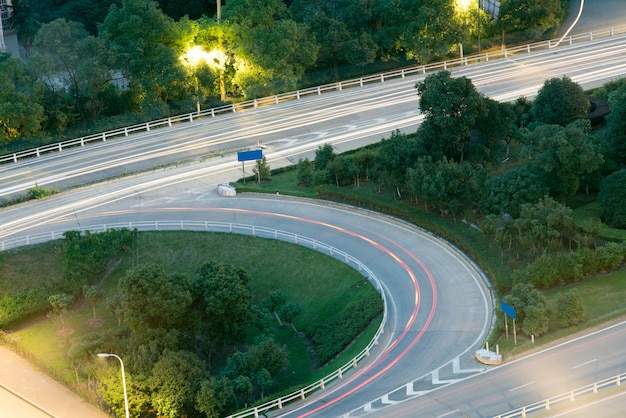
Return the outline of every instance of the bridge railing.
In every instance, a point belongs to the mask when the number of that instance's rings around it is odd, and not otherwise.
[[[387,304],[382,285],[374,273],[364,264],[355,257],[326,243],[301,235],[286,231],[252,225],[244,224],[203,221],[141,221],[106,224],[73,229],[83,231],[89,231],[93,233],[102,232],[112,229],[120,229],[125,228],[143,231],[157,231],[180,230],[213,232],[232,233],[278,240],[304,246],[333,257],[358,270],[363,276],[367,278],[381,295],[384,307],[382,320],[374,336],[364,349],[348,362],[327,376],[292,393],[237,413],[227,418],[235,418],[258,417],[263,413],[273,410],[282,408],[292,402],[305,399],[314,392],[325,389],[328,384],[342,377],[356,367],[374,351],[383,335],[387,317]],[[0,252],[24,246],[38,244],[63,238],[65,230],[59,230],[26,236],[0,240]]]
[[[227,105],[161,119],[95,134],[7,154],[0,156],[0,163],[16,162],[25,158],[35,157],[52,152],[59,152],[69,148],[82,147],[92,142],[103,142],[120,137],[126,137],[133,133],[140,132],[149,132],[154,129],[204,118],[213,118],[219,115],[227,114],[292,100],[298,100],[305,96],[318,95],[328,92],[342,91],[344,89],[378,82],[383,83],[388,80],[452,68],[500,58],[506,58],[520,54],[550,49],[560,44],[571,45],[626,34],[626,25],[585,33],[569,36],[563,39],[555,39],[491,51],[486,51],[479,54],[428,64],[409,67],[313,87],[262,98]]]
[[[619,387],[626,378],[626,373],[622,373],[617,375],[571,391],[531,404],[516,409],[496,416],[495,418],[504,418],[527,417],[528,414],[534,412],[541,413],[541,411],[546,411],[552,408],[562,406],[566,403],[578,400],[584,395],[597,394],[600,390],[616,386]]]

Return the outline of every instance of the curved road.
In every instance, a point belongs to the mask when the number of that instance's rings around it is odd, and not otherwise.
[[[312,413],[324,416],[338,416],[394,389],[399,382],[410,381],[443,366],[442,376],[454,364],[463,369],[476,369],[472,355],[485,338],[491,324],[491,301],[481,277],[470,264],[453,249],[429,235],[403,223],[384,217],[306,201],[278,198],[226,198],[217,196],[213,187],[208,188],[204,179],[188,180],[180,184],[170,184],[159,172],[108,184],[96,186],[19,208],[23,220],[33,219],[16,236],[30,235],[47,230],[63,230],[126,222],[193,220],[247,224],[283,230],[309,237],[349,253],[366,264],[382,282],[388,303],[388,325],[379,349],[367,364],[315,397],[316,401],[292,412],[291,416],[307,416]],[[72,208],[67,207],[63,215],[42,222],[36,217],[50,206],[63,207],[65,202],[71,202]],[[103,195],[107,196],[106,205],[93,204]],[[182,168],[169,172],[171,178],[186,169]]]
[[[490,322],[490,300],[477,272],[451,249],[424,234],[383,218],[370,218],[341,209],[274,199],[222,199],[213,194],[215,184],[234,177],[239,165],[225,158],[178,169],[172,169],[87,188],[46,200],[2,211],[0,218],[0,239],[28,235],[48,229],[74,228],[122,220],[177,219],[222,219],[226,221],[266,225],[313,237],[351,253],[368,264],[384,282],[389,302],[390,328],[377,355],[343,382],[316,396],[314,402],[291,412],[293,416],[337,416],[356,411],[360,414],[382,410],[391,403],[403,400],[389,397],[402,384],[405,398],[439,387],[464,375],[478,372],[471,355],[483,339]],[[8,196],[35,184],[65,187],[140,167],[153,157],[178,159],[182,156],[193,158],[234,146],[247,147],[259,141],[267,145],[272,167],[309,155],[321,144],[331,141],[339,149],[376,141],[397,127],[413,130],[419,122],[415,93],[411,86],[420,78],[412,78],[284,104],[232,116],[144,134],[145,143],[135,137],[44,157],[1,167],[2,196]],[[512,100],[521,95],[532,96],[548,77],[566,75],[585,86],[597,85],[625,73],[626,47],[623,39],[612,39],[590,44],[510,58],[455,70],[455,75],[466,75],[487,95],[499,100]],[[139,148],[147,153],[144,158],[137,158]],[[112,149],[118,161],[111,164]],[[169,146],[182,152],[168,153]]]

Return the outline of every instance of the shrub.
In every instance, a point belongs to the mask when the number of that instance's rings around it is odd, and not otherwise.
[[[577,289],[575,287],[569,291],[564,293],[558,293],[556,299],[557,308],[556,309],[557,321],[560,327],[565,327],[582,323],[586,318],[587,312],[582,298]]]
[[[312,339],[316,346],[319,363],[324,364],[330,360],[344,349],[370,323],[383,309],[382,301],[378,294],[371,294],[368,298],[358,303],[353,303],[348,306],[331,320],[317,325],[310,333]]]
[[[608,243],[605,245],[597,248],[597,255],[599,263],[599,269],[604,271],[608,270],[612,270],[617,268],[621,266],[624,261],[626,254],[626,248],[624,244],[614,243]]]

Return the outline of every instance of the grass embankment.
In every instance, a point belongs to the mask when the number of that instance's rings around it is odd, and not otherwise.
[[[499,282],[501,287],[510,284],[512,269],[523,270],[528,260],[519,257],[516,253],[489,243],[483,234],[471,225],[479,222],[468,214],[464,221],[431,213],[404,200],[394,200],[390,193],[379,193],[375,185],[365,182],[359,191],[349,187],[339,187],[325,186],[315,189],[311,187],[297,187],[296,169],[272,176],[272,181],[259,184],[248,182],[244,188],[240,182],[235,185],[238,191],[288,194],[295,187],[299,196],[320,197],[351,204],[389,214],[406,220],[424,228],[450,241],[463,251],[483,269],[492,283]],[[550,324],[548,333],[536,339],[533,344],[518,328],[517,337],[517,346],[513,344],[512,324],[509,322],[509,339],[506,338],[503,331],[495,330],[489,339],[491,345],[498,344],[501,352],[506,356],[516,354],[594,326],[626,314],[626,271],[623,267],[619,270],[608,274],[598,275],[580,282],[541,291],[548,303]],[[573,287],[577,288],[582,296],[587,310],[587,320],[582,324],[562,329],[558,326],[554,312],[556,311],[556,295]],[[595,200],[587,196],[578,196],[570,205],[575,208],[574,219],[579,227],[600,222],[600,210]],[[600,228],[600,238],[605,240],[626,241],[626,231],[611,228],[603,223]]]
[[[168,231],[139,233],[135,254],[128,254],[117,263],[102,280],[101,288],[105,295],[96,304],[99,326],[94,328],[91,303],[85,300],[78,302],[67,315],[64,332],[58,316],[35,317],[12,332],[10,337],[17,339],[23,349],[31,358],[58,378],[70,385],[75,383],[75,372],[66,357],[71,342],[91,332],[116,328],[118,319],[105,308],[104,300],[116,292],[119,279],[136,263],[160,263],[171,273],[194,274],[194,269],[203,262],[211,260],[231,263],[245,268],[252,275],[251,292],[255,303],[260,303],[271,291],[280,290],[286,295],[287,301],[299,304],[303,311],[294,323],[298,330],[306,330],[321,322],[327,321],[351,302],[362,300],[376,292],[363,276],[344,263],[313,250],[283,242],[244,236],[228,234]],[[290,327],[279,331],[279,341],[289,347],[291,364],[278,383],[277,390],[312,382],[346,363],[372,339],[380,320],[374,321],[344,353],[320,369],[312,358],[309,341],[301,337],[295,337]],[[61,265],[54,244],[47,244],[0,254],[1,292],[10,292],[20,288],[25,283],[32,285],[61,275]]]

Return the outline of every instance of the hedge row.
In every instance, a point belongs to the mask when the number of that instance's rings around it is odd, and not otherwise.
[[[608,243],[595,249],[585,248],[571,253],[551,255],[543,255],[527,267],[526,277],[529,282],[538,288],[548,288],[578,281],[598,273],[613,270],[621,266],[626,258],[626,245],[618,243]]]
[[[310,331],[311,337],[316,347],[319,365],[323,365],[329,361],[335,356],[343,351],[369,324],[373,319],[383,311],[383,306],[381,298],[378,294],[372,294],[365,299],[357,303],[356,302],[349,305],[341,312],[329,321],[317,325]]]

